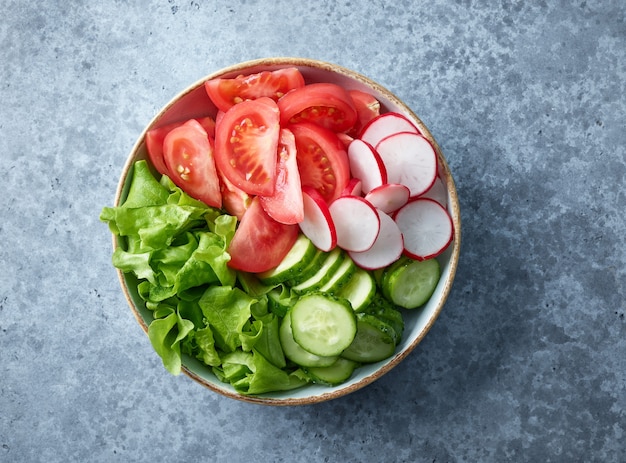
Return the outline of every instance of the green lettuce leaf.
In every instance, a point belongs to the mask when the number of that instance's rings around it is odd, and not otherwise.
[[[169,314],[162,318],[158,318],[152,321],[148,328],[148,335],[154,349],[161,358],[164,366],[172,375],[179,375],[181,372],[182,363],[181,354],[181,342],[194,328],[193,322],[182,318],[177,311],[168,309]]]

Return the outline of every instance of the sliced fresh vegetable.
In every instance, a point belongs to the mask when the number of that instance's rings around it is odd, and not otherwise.
[[[435,151],[429,141],[421,135],[408,132],[401,132],[386,137],[376,146],[376,150],[382,159],[387,170],[388,182],[403,184],[409,188],[411,197],[419,196],[428,190],[433,184],[437,175],[437,159]]]
[[[326,367],[335,363],[339,356],[321,356],[313,354],[302,348],[293,338],[291,312],[288,312],[282,320],[280,328],[280,339],[284,354],[287,358],[298,365],[305,367]]]
[[[357,120],[350,132],[354,137],[358,136],[361,131],[371,120],[380,115],[380,102],[372,95],[368,92],[357,90],[350,90],[348,92],[352,99],[357,113]]]
[[[401,114],[394,112],[387,112],[371,120],[363,129],[359,138],[376,148],[379,142],[383,139],[393,134],[401,132],[407,132],[420,133],[418,129],[408,118]]]
[[[338,296],[345,298],[349,301],[354,311],[359,311],[370,304],[371,301],[375,295],[377,290],[375,280],[371,273],[357,266],[349,281],[339,291]]]
[[[346,258],[345,253],[339,248],[334,248],[333,250],[323,255],[323,260],[320,267],[311,277],[299,283],[292,286],[292,290],[299,294],[303,294],[308,292],[312,292],[318,290],[323,286],[328,283],[333,276],[335,272]]]
[[[328,204],[339,196],[350,180],[350,174],[347,154],[344,146],[335,133],[316,124],[304,122],[288,126],[296,138],[297,158],[302,186],[308,186],[317,190]]]
[[[372,270],[385,267],[398,259],[404,250],[402,234],[398,226],[392,218],[383,212],[378,210],[380,222],[380,231],[376,240],[372,246],[367,250],[362,252],[349,252],[350,257],[362,268]]]
[[[216,125],[215,154],[216,165],[221,174],[237,187],[251,195],[272,195],[275,187],[277,152],[279,137],[279,112],[276,103],[269,98],[263,97],[255,100],[248,100],[233,106],[219,120]]]
[[[337,269],[331,274],[331,278],[320,288],[320,291],[327,294],[338,295],[339,291],[345,286],[355,272],[357,268],[354,262],[348,256],[344,256],[343,260]]]
[[[301,222],[304,218],[304,210],[300,176],[297,163],[296,152],[295,139],[291,131],[285,129],[281,129],[278,147],[278,157],[276,179],[274,191],[271,196],[260,196],[261,203],[265,211],[278,222],[286,224],[296,224]]]
[[[324,294],[313,292],[302,296],[291,309],[291,326],[294,340],[305,350],[319,356],[333,356],[341,354],[353,341],[357,330],[356,317],[348,301]]]
[[[222,197],[222,202],[224,210],[229,214],[235,216],[240,221],[246,210],[250,207],[253,197],[254,196],[247,193],[228,180],[225,176],[218,172]]]
[[[243,75],[232,78],[219,78],[208,80],[205,84],[206,91],[210,98],[219,110],[226,112],[234,105],[247,100],[251,100],[263,97],[268,97],[276,101],[289,91],[305,85],[304,79],[298,68],[286,68],[273,71],[264,71],[248,75]]]
[[[453,237],[453,225],[452,220],[447,210],[437,202],[431,199],[419,198],[409,202],[395,213],[394,219],[404,238],[404,246],[406,255],[417,260],[424,260],[438,256],[448,247]]]
[[[276,285],[287,281],[302,273],[303,270],[310,265],[317,256],[318,250],[311,241],[304,234],[299,234],[293,246],[279,264],[273,268],[257,275],[261,282],[267,285]]]
[[[362,196],[362,183],[360,179],[352,177],[345,188],[341,194],[341,196]]]
[[[435,200],[445,208],[447,205],[447,190],[445,185],[440,177],[437,177],[434,182],[430,189],[420,196],[422,198],[429,198]]]
[[[355,139],[349,146],[347,151],[351,174],[353,178],[356,177],[362,181],[362,189],[364,193],[368,193],[373,189],[385,184],[389,181],[386,167],[382,159],[375,149],[368,143],[360,139]]]
[[[408,309],[418,308],[428,301],[436,287],[440,277],[440,265],[438,261],[433,258],[421,261],[411,259],[407,257],[400,258],[400,265],[397,266],[386,275],[382,286],[383,294],[392,302],[398,306]]]
[[[166,135],[173,129],[188,121],[182,121],[169,124],[159,127],[151,129],[146,133],[145,138],[146,149],[148,153],[151,163],[160,174],[165,175],[169,174],[163,155],[163,143]],[[215,120],[209,116],[196,119],[205,130],[210,138],[214,138],[215,134]]]
[[[319,249],[326,252],[334,249],[337,243],[337,235],[335,226],[328,206],[326,202],[316,189],[304,186],[302,190],[303,197],[304,219],[298,224],[302,231],[315,245]]]
[[[357,313],[357,331],[353,341],[341,354],[341,357],[361,363],[371,363],[380,361],[389,358],[395,351],[397,334],[389,324],[372,315],[364,313]]]
[[[369,201],[376,208],[387,214],[393,213],[408,202],[410,195],[410,191],[406,185],[390,183],[385,184],[375,188],[365,195],[365,200]]]
[[[230,267],[238,270],[256,273],[267,271],[279,265],[294,244],[298,237],[298,226],[281,224],[270,217],[262,208],[259,198],[255,196],[250,206],[243,216],[228,249],[231,259],[229,263]]]
[[[372,247],[379,234],[381,225],[379,215],[376,209],[367,201],[359,196],[342,196],[333,201],[329,207],[330,215],[335,226],[338,246],[347,251],[361,252],[366,251]]]
[[[278,101],[281,117],[281,124],[285,126],[300,122],[311,122],[337,133],[344,132],[352,128],[357,120],[357,113],[352,99],[346,90],[338,85],[330,83],[314,83],[295,89],[284,96]]]
[[[173,129],[165,136],[163,144],[163,157],[171,180],[178,186],[195,198],[203,201],[207,204],[218,209],[222,207],[222,199],[219,180],[215,164],[213,147],[206,131],[198,121],[193,119]]]
[[[330,386],[334,386],[342,383],[348,380],[352,375],[354,371],[360,364],[354,361],[339,357],[332,365],[324,367],[310,367],[305,369],[305,371],[311,378],[313,382]]]

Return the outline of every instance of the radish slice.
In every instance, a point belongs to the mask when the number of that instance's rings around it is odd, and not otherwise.
[[[431,199],[419,198],[411,201],[397,211],[394,217],[396,223],[403,234],[405,254],[410,257],[417,260],[424,260],[435,257],[444,251],[453,239],[453,224],[449,213],[437,202]]]
[[[420,196],[420,198],[428,198],[432,199],[436,201],[444,207],[447,207],[447,190],[445,185],[440,177],[437,177],[434,182],[430,189]]]
[[[385,113],[371,120],[364,128],[361,133],[360,139],[368,143],[374,147],[384,138],[393,134],[401,132],[410,132],[420,134],[419,130],[415,126],[408,118],[398,113],[392,112]]]
[[[334,224],[327,204],[319,192],[313,188],[305,186],[302,188],[304,211],[304,219],[299,224],[301,230],[311,241],[320,250],[327,252],[335,248],[337,241],[336,229]]]
[[[371,190],[364,198],[371,203],[375,207],[388,214],[391,214],[407,203],[409,199],[410,193],[409,189],[405,185],[399,184],[388,183]]]
[[[350,179],[350,180],[345,188],[340,196],[362,196],[362,183],[360,179],[354,177]]]
[[[380,231],[378,236],[372,247],[363,252],[349,252],[348,254],[359,267],[369,270],[373,270],[385,267],[396,261],[402,254],[404,246],[402,233],[394,220],[382,211],[377,211],[380,219]]]
[[[433,184],[437,175],[437,160],[435,151],[427,139],[418,134],[409,132],[401,132],[385,138],[375,147],[385,165],[389,183],[401,183],[409,188],[411,197],[416,197],[427,191]]]
[[[337,245],[346,251],[362,252],[370,249],[378,237],[380,229],[380,221],[378,212],[370,203],[361,197],[357,196],[344,196],[338,198],[330,204],[329,208],[332,219],[336,229]]]
[[[383,184],[387,183],[387,172],[384,163],[379,155],[370,144],[359,139],[355,139],[349,146],[347,151],[351,174],[354,177],[361,179],[363,192],[367,193],[372,189]]]

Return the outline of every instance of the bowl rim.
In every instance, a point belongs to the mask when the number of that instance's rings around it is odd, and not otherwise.
[[[254,73],[252,69],[293,67],[306,68],[339,74],[360,83],[382,95],[412,120],[433,146],[437,155],[440,171],[438,175],[444,179],[448,194],[448,203],[447,207],[453,222],[453,238],[450,244],[450,256],[447,265],[449,269],[445,278],[440,298],[428,317],[428,321],[412,342],[402,350],[398,352],[375,371],[354,383],[336,386],[320,394],[296,398],[292,397],[280,398],[261,395],[247,395],[238,393],[209,382],[194,372],[183,363],[181,370],[185,375],[205,387],[226,397],[249,403],[278,406],[307,405],[324,402],[344,396],[363,388],[379,379],[398,365],[420,344],[439,316],[447,300],[452,287],[459,261],[461,241],[461,224],[460,205],[455,183],[448,164],[439,145],[428,128],[414,112],[392,92],[375,81],[353,70],[330,62],[308,58],[286,56],[262,58],[240,62],[217,70],[197,80],[175,95],[164,105],[143,129],[127,156],[117,187],[113,204],[118,207],[123,200],[128,176],[144,143],[146,133],[158,123],[178,101],[197,89],[210,79],[221,77],[233,77],[242,73]],[[126,276],[120,269],[116,269],[117,276],[127,302],[135,318],[147,336],[148,325],[133,302]],[[122,245],[121,238],[112,233],[113,250]]]

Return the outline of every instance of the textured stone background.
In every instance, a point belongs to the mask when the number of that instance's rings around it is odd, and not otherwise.
[[[89,2],[3,0],[0,27],[0,173],[4,187],[0,200],[0,258],[4,271],[0,281],[0,462],[255,461],[287,462],[626,461],[626,154],[626,5],[622,0],[481,2],[472,0],[304,2],[282,0],[210,1],[153,0]],[[112,203],[118,175],[138,134],[159,108],[183,88],[220,67],[263,56],[300,56],[328,60],[368,75],[404,99],[428,125],[447,157],[461,197],[463,228],[462,257],[451,296],[434,328],[403,364],[372,385],[345,398],[311,407],[277,408],[257,406],[216,396],[186,378],[167,375],[123,299],[110,259],[110,234],[98,218],[101,208]]]

